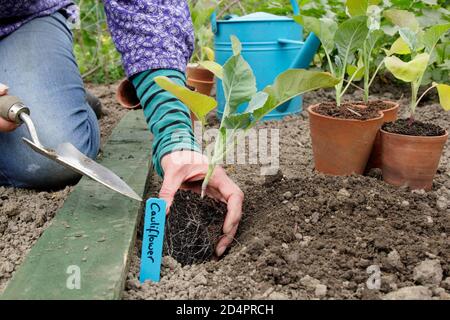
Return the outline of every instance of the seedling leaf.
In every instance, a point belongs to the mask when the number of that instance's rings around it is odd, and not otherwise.
[[[334,48],[334,40],[335,34],[338,28],[337,23],[332,20],[327,18],[323,18],[319,19],[314,17],[306,16],[294,16],[294,20],[298,23],[302,25],[308,32],[313,32],[320,40],[324,49],[330,55]]]
[[[443,35],[449,31],[450,29],[450,23],[446,24],[436,25],[429,28],[424,34],[423,40],[426,50],[430,55],[432,51],[433,51],[437,43]]]
[[[450,86],[445,84],[437,84],[437,88],[440,100],[440,103],[444,110],[449,111],[450,111]]]
[[[403,55],[411,54],[411,51],[408,45],[403,39],[402,37],[399,37],[392,45],[390,49],[387,51],[386,52],[388,56],[390,56],[394,54]]]
[[[222,79],[223,79],[223,67],[219,64],[213,61],[203,61],[198,63],[205,68],[212,72],[217,78]]]
[[[324,72],[311,71],[302,69],[292,69],[284,72],[277,77],[273,85],[265,88],[264,91],[268,94],[268,98],[263,107],[253,110],[254,121],[255,123],[267,114],[282,104],[299,95],[321,88],[332,87],[339,83],[339,79],[334,78],[331,74]]]
[[[367,0],[347,0],[346,5],[349,13],[351,17],[366,15],[367,10],[369,5],[369,1]]]
[[[388,57],[385,58],[385,66],[396,78],[406,82],[415,82],[419,80],[422,76],[427,68],[430,57],[428,54],[424,53],[417,56],[409,62],[405,62],[394,56]]]
[[[228,114],[235,113],[239,105],[249,101],[256,92],[256,81],[252,69],[239,53],[239,50],[235,51],[236,55],[232,56],[225,64],[223,68],[223,87],[227,105],[224,111],[224,115],[227,116]],[[233,46],[239,48],[240,46],[239,41],[235,37],[233,41]]]
[[[367,37],[369,31],[367,25],[367,16],[357,16],[359,17],[352,18],[346,21],[340,25],[335,35],[335,39],[336,46],[338,50],[338,54],[344,66],[346,65],[350,54],[354,52],[358,49],[362,47],[364,42]]]
[[[215,52],[210,48],[205,46],[203,47],[202,48],[202,49],[206,55],[209,61],[215,61]]]
[[[384,11],[384,16],[395,25],[400,27],[401,28],[408,28],[414,32],[418,32],[420,30],[420,26],[414,14],[405,10],[392,9]]]
[[[232,48],[234,56],[236,56],[240,54],[242,50],[242,45],[238,38],[236,36],[232,35],[229,37],[231,38]]]
[[[269,94],[263,91],[259,92],[257,92],[252,98],[250,101],[248,106],[245,112],[247,113],[251,113],[257,109],[261,108],[267,101],[269,97]]]
[[[240,114],[235,114],[229,115],[224,118],[224,120],[223,124],[226,129],[245,129],[249,127],[251,123],[251,114],[249,113],[244,113]]]
[[[401,37],[407,44],[410,49],[414,52],[416,52],[420,50],[424,46],[420,43],[419,38],[421,37],[410,29],[407,28],[403,28],[399,30],[399,33]]]
[[[192,91],[185,87],[177,84],[173,82],[168,78],[163,76],[155,77],[155,82],[163,89],[170,92],[188,107],[203,124],[207,123],[206,122],[206,115],[211,111],[217,106],[217,102],[211,97]]]

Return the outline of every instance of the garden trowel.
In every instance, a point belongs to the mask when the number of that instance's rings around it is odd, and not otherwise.
[[[42,145],[39,140],[36,129],[30,117],[30,110],[17,97],[5,95],[7,96],[0,96],[0,117],[18,124],[25,123],[31,136],[31,140],[24,137],[21,139],[35,151],[44,156],[60,164],[81,174],[89,177],[99,182],[109,188],[113,190],[138,201],[142,201],[141,197],[135,192],[120,178],[114,173],[86,156],[71,144],[66,142],[60,144],[54,149],[47,148]]]

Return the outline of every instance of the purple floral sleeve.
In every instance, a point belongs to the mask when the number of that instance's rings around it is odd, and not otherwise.
[[[194,42],[193,29],[187,0],[104,0],[105,7],[109,28],[117,48],[122,55],[123,64],[128,77],[149,69],[174,69],[184,72],[193,50]]]

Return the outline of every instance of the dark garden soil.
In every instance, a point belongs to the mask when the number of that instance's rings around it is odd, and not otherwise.
[[[260,128],[280,129],[280,166],[282,173],[274,177],[261,175],[261,165],[227,165],[226,170],[240,186],[246,195],[243,218],[233,246],[222,260],[184,266],[170,256],[164,256],[161,282],[140,284],[138,280],[141,242],[138,237],[124,294],[125,299],[366,299],[398,299],[403,298],[450,299],[450,172],[448,143],[431,192],[409,190],[388,185],[382,181],[379,170],[375,169],[368,176],[328,177],[314,172],[307,111],[281,122],[264,123]],[[450,114],[445,112],[434,102],[428,101],[426,107],[419,107],[417,111],[418,119],[449,128]],[[385,85],[374,98],[399,101],[401,105],[400,116],[407,115],[407,90],[390,89]],[[305,96],[305,106],[333,99],[333,92],[322,90]],[[160,181],[156,179],[150,196],[157,196]],[[360,92],[354,92],[348,99],[354,101],[362,99]],[[381,281],[378,288],[375,282],[378,277]],[[218,125],[213,117],[209,123]]]
[[[27,253],[50,223],[56,212],[63,204],[73,187],[68,187],[63,190],[53,192],[6,188],[0,186],[0,294],[5,287],[7,282],[12,276],[14,272],[21,263]],[[94,95],[100,98],[103,104],[103,116],[100,121],[102,143],[105,143],[107,138],[126,111],[119,106],[115,101],[114,95],[116,86],[93,86],[89,85],[88,87]]]
[[[222,234],[222,228],[227,208],[225,204],[207,197],[202,200],[198,194],[186,191],[179,191],[176,195],[175,200],[166,223],[164,253],[175,258],[182,265],[189,265],[211,260],[214,255],[214,249]]]
[[[393,106],[389,104],[388,106],[385,101],[381,100],[372,100],[374,101],[369,101],[368,106],[371,110],[378,111],[383,111],[392,108]]]
[[[408,119],[400,119],[396,121],[384,124],[382,128],[386,131],[390,133],[400,134],[404,135],[413,136],[441,136],[445,134],[445,129],[437,125],[430,123],[425,123],[420,121],[416,121],[412,122]]]
[[[321,104],[314,108],[314,111],[322,115],[342,119],[348,119],[361,120],[361,121],[378,118],[380,115],[378,108],[371,108],[367,106],[362,103],[350,102],[346,102],[342,103],[339,107],[333,102],[326,102]]]

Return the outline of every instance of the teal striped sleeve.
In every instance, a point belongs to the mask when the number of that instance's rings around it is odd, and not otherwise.
[[[136,89],[136,91],[142,105],[146,121],[154,137],[153,142],[153,154],[152,159],[155,170],[162,177],[164,173],[161,166],[161,159],[166,155],[175,151],[188,150],[200,152],[200,148],[194,136],[190,116],[190,112],[186,105],[185,105],[174,96],[157,85],[153,79],[157,76],[166,76],[179,85],[185,85],[186,78],[182,72],[175,70],[162,69],[158,70],[151,70],[142,72],[134,76],[131,80]]]

